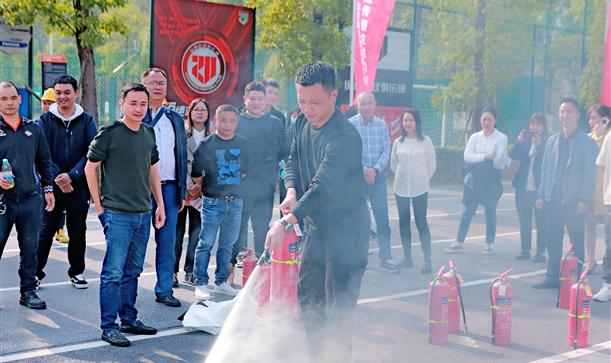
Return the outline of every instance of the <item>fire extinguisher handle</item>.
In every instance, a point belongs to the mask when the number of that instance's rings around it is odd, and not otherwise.
[[[586,280],[588,274],[588,270],[584,270],[581,275],[579,280],[582,281]]]
[[[445,266],[441,266],[436,275],[436,276],[440,277],[442,276],[444,271],[445,271]]]
[[[503,279],[507,277],[513,270],[512,266],[511,268],[510,268],[499,276],[501,277],[499,278]]]
[[[257,265],[261,265],[270,261],[271,257],[269,249],[265,249],[261,256],[257,262]]]

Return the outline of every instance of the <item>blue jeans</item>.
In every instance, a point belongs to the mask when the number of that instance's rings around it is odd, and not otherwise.
[[[134,322],[137,318],[137,311],[134,305],[137,297],[138,279],[143,268],[147,244],[150,233],[151,213],[123,213],[106,209],[103,214],[104,232],[107,246],[100,278],[100,295],[101,329],[105,331],[118,328],[116,321],[117,314],[123,323],[129,324]]]
[[[374,184],[366,184],[366,194],[370,202],[377,228],[377,236],[379,247],[379,257],[380,261],[392,260],[390,244],[390,236],[391,232],[389,224],[388,209],[386,179],[384,173],[379,173],[375,178]]]
[[[195,250],[194,275],[195,285],[206,285],[209,281],[209,276],[207,271],[211,253],[213,247],[220,227],[219,240],[216,261],[217,265],[215,273],[215,283],[219,285],[227,281],[229,274],[229,268],[233,246],[237,241],[240,231],[243,201],[242,199],[236,199],[232,201],[226,201],[222,199],[211,198],[203,196],[202,221],[202,228],[198,244]]]
[[[486,243],[494,243],[496,232],[496,213],[498,200],[484,205],[486,226]],[[461,217],[460,223],[456,240],[461,243],[464,243],[470,224],[479,204],[477,203],[469,203],[464,205],[464,210]]]
[[[162,193],[165,209],[166,220],[164,226],[160,229],[155,229],[156,255],[155,263],[156,267],[157,282],[154,289],[155,293],[158,297],[169,296],[173,294],[172,290],[174,266],[175,262],[176,226],[177,225],[179,205],[177,204],[178,184],[166,184],[162,186]],[[154,214],[158,204],[153,200],[152,218],[154,219]]]

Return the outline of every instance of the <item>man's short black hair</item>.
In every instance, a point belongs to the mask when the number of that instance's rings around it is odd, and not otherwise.
[[[568,103],[573,105],[581,115],[582,113],[582,109],[580,104],[575,98],[571,97],[565,97],[560,101],[559,106],[565,103]]]
[[[222,112],[231,112],[235,113],[239,118],[239,112],[238,108],[230,104],[223,104],[219,106],[218,106],[215,112],[215,113],[217,116]]]
[[[336,88],[336,77],[335,72],[331,64],[321,61],[316,61],[303,65],[298,71],[295,78],[295,83],[304,86],[311,86],[320,83],[326,91],[333,92]]]
[[[58,84],[70,84],[73,88],[74,91],[78,90],[78,84],[77,80],[73,77],[69,75],[63,75],[59,77],[54,81],[53,87]]]
[[[0,88],[6,88],[13,87],[19,95],[19,91],[17,85],[13,82],[9,80],[3,80],[5,81],[0,81]]]
[[[246,85],[244,92],[245,95],[252,91],[260,91],[266,94],[266,88],[264,84],[262,82],[258,81],[252,81]]]
[[[149,92],[146,87],[142,84],[138,83],[129,83],[124,86],[121,90],[121,100],[125,100],[129,92],[142,92],[146,93],[148,99],[149,95]]]
[[[264,78],[262,82],[266,87],[267,87],[280,88],[279,83],[278,81],[272,78]]]

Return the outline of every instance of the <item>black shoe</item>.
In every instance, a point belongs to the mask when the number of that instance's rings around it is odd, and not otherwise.
[[[515,260],[527,260],[531,257],[529,252],[522,251],[520,254],[515,257]]]
[[[535,254],[532,259],[533,262],[538,263],[542,263],[546,261],[545,256],[542,254]]]
[[[555,279],[556,280],[549,279],[545,279],[543,282],[533,285],[533,288],[538,289],[558,289],[560,285],[559,280]]]
[[[168,296],[157,296],[155,300],[156,302],[161,303],[167,306],[172,307],[179,307],[181,306],[181,302],[177,299],[171,295],[166,295]]]
[[[179,285],[178,280],[177,273],[174,273],[173,276],[173,288],[177,288]]]
[[[432,266],[430,262],[425,262],[422,269],[421,268],[421,273],[424,274],[428,274],[432,273]]]
[[[29,291],[22,293],[20,298],[19,301],[20,305],[23,305],[29,308],[39,310],[46,309],[46,304],[44,300],[40,299],[37,295],[35,291]]]
[[[402,268],[410,268],[414,266],[414,264],[411,258],[405,258],[400,264],[396,265],[397,267]]]
[[[137,320],[130,324],[125,324],[121,323],[120,332],[125,333],[137,334],[142,335],[154,335],[157,333],[157,329],[149,326],[144,325],[141,321]]]
[[[127,347],[131,345],[131,342],[126,338],[121,333],[118,329],[113,329],[106,332],[103,332],[102,337],[101,335],[102,340],[114,346],[123,347]]]
[[[382,261],[380,264],[380,270],[391,273],[395,273],[396,274],[400,273],[400,268],[396,265],[387,261]]]

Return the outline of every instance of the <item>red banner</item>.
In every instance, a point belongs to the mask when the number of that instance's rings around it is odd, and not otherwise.
[[[249,8],[190,0],[153,0],[152,65],[163,69],[168,73],[169,83],[167,99],[173,109],[184,115],[191,100],[197,97],[202,97],[208,101],[213,111],[221,103],[230,103],[239,107],[242,103],[242,95],[245,85],[253,79],[254,42],[254,10]]]
[[[370,92],[373,90],[376,73],[377,64],[380,56],[380,52],[384,39],[384,35],[388,26],[393,9],[395,4],[395,0],[354,0],[355,9],[353,22],[355,39],[353,52],[354,60],[355,94],[357,96],[362,92]]]
[[[607,10],[608,14],[607,18],[606,41],[605,39],[604,59],[602,73],[601,87],[600,98],[601,103],[607,106],[611,106],[611,5],[609,5]]]

